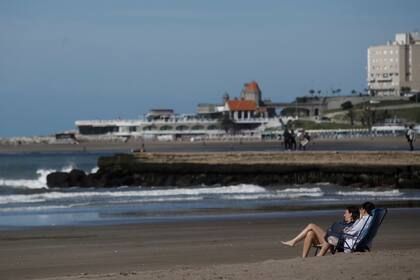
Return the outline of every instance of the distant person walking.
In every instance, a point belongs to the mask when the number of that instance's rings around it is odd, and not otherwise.
[[[406,133],[406,138],[409,144],[410,150],[411,151],[415,150],[414,149],[414,145],[416,138],[416,131],[414,130],[412,125],[410,125],[409,128]]]
[[[296,140],[296,135],[293,129],[292,129],[290,133],[290,149],[292,150],[296,150],[297,145]]]
[[[297,137],[299,145],[299,150],[306,150],[306,147],[310,141],[310,137],[308,133],[303,130],[302,130],[298,132]]]
[[[289,150],[290,148],[290,141],[291,135],[289,130],[287,126],[284,129],[283,137],[284,145],[285,150]]]

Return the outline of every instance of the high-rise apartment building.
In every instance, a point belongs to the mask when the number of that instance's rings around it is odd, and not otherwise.
[[[420,32],[413,33],[397,33],[393,42],[389,42],[385,45],[372,46],[368,48],[368,62],[367,77],[369,93],[374,96],[400,96],[407,92],[416,92],[420,91]]]

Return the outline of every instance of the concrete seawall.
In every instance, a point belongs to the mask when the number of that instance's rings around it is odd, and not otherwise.
[[[99,171],[88,175],[78,169],[69,173],[57,172],[50,174],[47,178],[48,187],[66,187],[77,186],[86,187],[140,186],[170,186],[189,187],[203,185],[217,185],[254,184],[263,186],[291,184],[301,184],[325,182],[347,186],[367,187],[386,186],[394,186],[398,188],[420,188],[420,153],[398,152],[315,152],[277,153],[246,152],[242,153],[148,153],[122,154],[98,158]]]

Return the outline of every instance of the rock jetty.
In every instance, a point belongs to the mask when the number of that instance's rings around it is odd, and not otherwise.
[[[365,187],[392,186],[399,188],[420,188],[420,153],[399,152],[284,152],[222,152],[218,153],[146,153],[118,154],[113,156],[99,157],[98,162],[99,169],[96,173],[88,174],[81,170],[73,170],[69,173],[63,172],[53,172],[47,176],[47,186],[58,188],[78,186],[82,187],[148,186],[168,186],[189,187],[205,185],[218,185],[253,184],[264,186],[271,186],[290,184],[301,184],[325,182],[347,186]]]

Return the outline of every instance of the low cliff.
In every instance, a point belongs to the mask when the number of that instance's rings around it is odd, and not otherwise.
[[[325,182],[342,185],[350,185],[362,187],[385,186],[393,186],[401,188],[420,188],[420,154],[405,152],[323,152],[269,153],[245,152],[243,153],[152,153],[122,154],[99,158],[98,162],[99,170],[91,175],[79,170],[74,170],[69,173],[57,172],[48,175],[47,180],[48,187],[69,187],[73,186],[88,187],[145,186],[178,186],[182,187],[204,185],[233,185],[243,183],[260,185],[265,186],[270,185],[299,184]]]

